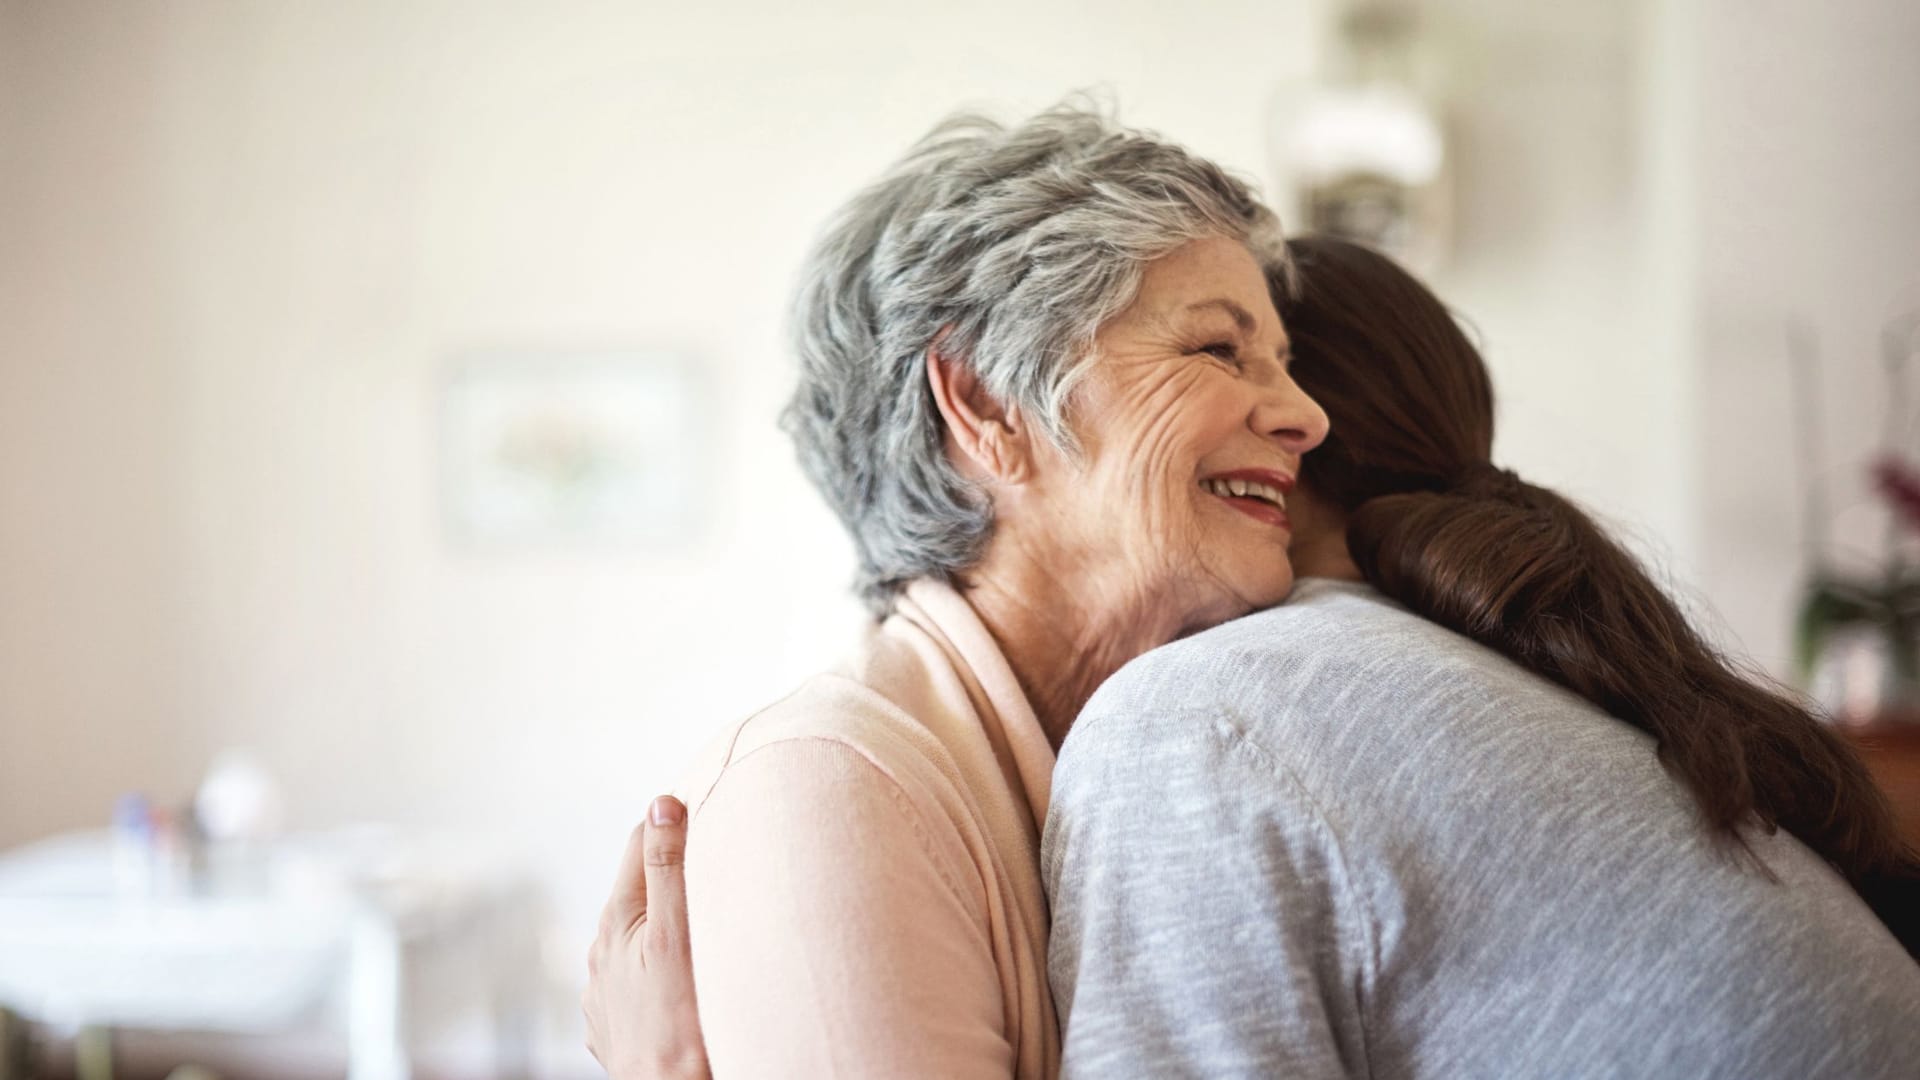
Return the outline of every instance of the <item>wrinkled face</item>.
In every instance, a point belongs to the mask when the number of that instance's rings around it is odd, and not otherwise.
[[[1239,241],[1217,238],[1194,241],[1148,265],[1134,303],[1099,332],[1092,367],[1076,392],[1069,420],[1083,447],[1078,461],[1046,446],[1039,451],[1038,485],[1060,549],[1062,569],[1103,594],[1177,613],[1184,633],[1284,600],[1294,578],[1286,555],[1291,529],[1284,505],[1298,475],[1301,455],[1325,438],[1328,418],[1288,376],[1288,341],[1257,260]]]

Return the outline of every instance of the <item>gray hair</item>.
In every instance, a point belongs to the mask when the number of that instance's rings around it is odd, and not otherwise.
[[[1066,416],[1074,388],[1089,366],[1096,331],[1135,299],[1145,264],[1195,239],[1220,236],[1241,240],[1266,265],[1285,263],[1278,222],[1247,184],[1212,163],[1152,134],[1121,128],[1102,109],[1068,102],[1011,127],[977,115],[960,114],[943,121],[879,181],[854,197],[833,218],[803,267],[792,320],[801,380],[782,417],[804,470],[852,534],[859,557],[856,589],[876,614],[884,614],[907,582],[924,576],[950,579],[979,560],[994,525],[989,500],[953,468],[944,451],[944,427],[923,373],[926,353],[938,337],[942,353],[969,365],[995,399],[1020,409],[1060,448],[1078,452]]]

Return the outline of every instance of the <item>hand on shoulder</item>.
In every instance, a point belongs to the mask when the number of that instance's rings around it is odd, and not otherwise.
[[[587,1047],[614,1080],[705,1080],[711,1075],[699,1022],[694,990],[684,871],[688,811],[678,799],[664,795],[653,802],[648,821],[633,829],[588,957],[588,982],[581,1000],[587,1028]]]

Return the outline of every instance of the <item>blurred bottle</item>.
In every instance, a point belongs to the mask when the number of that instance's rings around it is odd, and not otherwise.
[[[174,899],[189,893],[189,856],[180,815],[164,807],[152,807],[151,811],[150,850],[151,894],[157,898]]]
[[[151,808],[147,798],[137,791],[120,795],[114,806],[112,836],[112,863],[116,890],[122,897],[145,898],[154,894],[153,853]]]

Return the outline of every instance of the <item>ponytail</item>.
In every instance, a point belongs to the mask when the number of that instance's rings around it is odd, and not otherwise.
[[[1920,858],[1900,840],[1888,805],[1853,751],[1805,707],[1783,692],[1745,677],[1708,643],[1625,549],[1568,499],[1490,465],[1492,397],[1483,362],[1442,305],[1411,277],[1383,257],[1344,242],[1309,237],[1289,244],[1303,279],[1302,294],[1283,296],[1282,310],[1295,349],[1294,377],[1333,417],[1333,432],[1305,463],[1304,482],[1347,512],[1349,552],[1367,581],[1414,612],[1491,648],[1653,736],[1663,766],[1689,791],[1709,831],[1732,851],[1749,854],[1743,829],[1785,829],[1838,869],[1913,955],[1920,956]]]
[[[1459,491],[1389,495],[1364,502],[1349,518],[1349,549],[1367,580],[1420,615],[1487,646],[1653,736],[1664,767],[1688,790],[1713,836],[1743,853],[1742,828],[1785,829],[1837,868],[1912,953],[1920,953],[1920,913],[1912,855],[1901,848],[1890,812],[1860,761],[1833,732],[1786,695],[1743,677],[1702,638],[1635,560],[1575,505],[1546,489],[1515,480],[1505,484],[1471,483]]]

